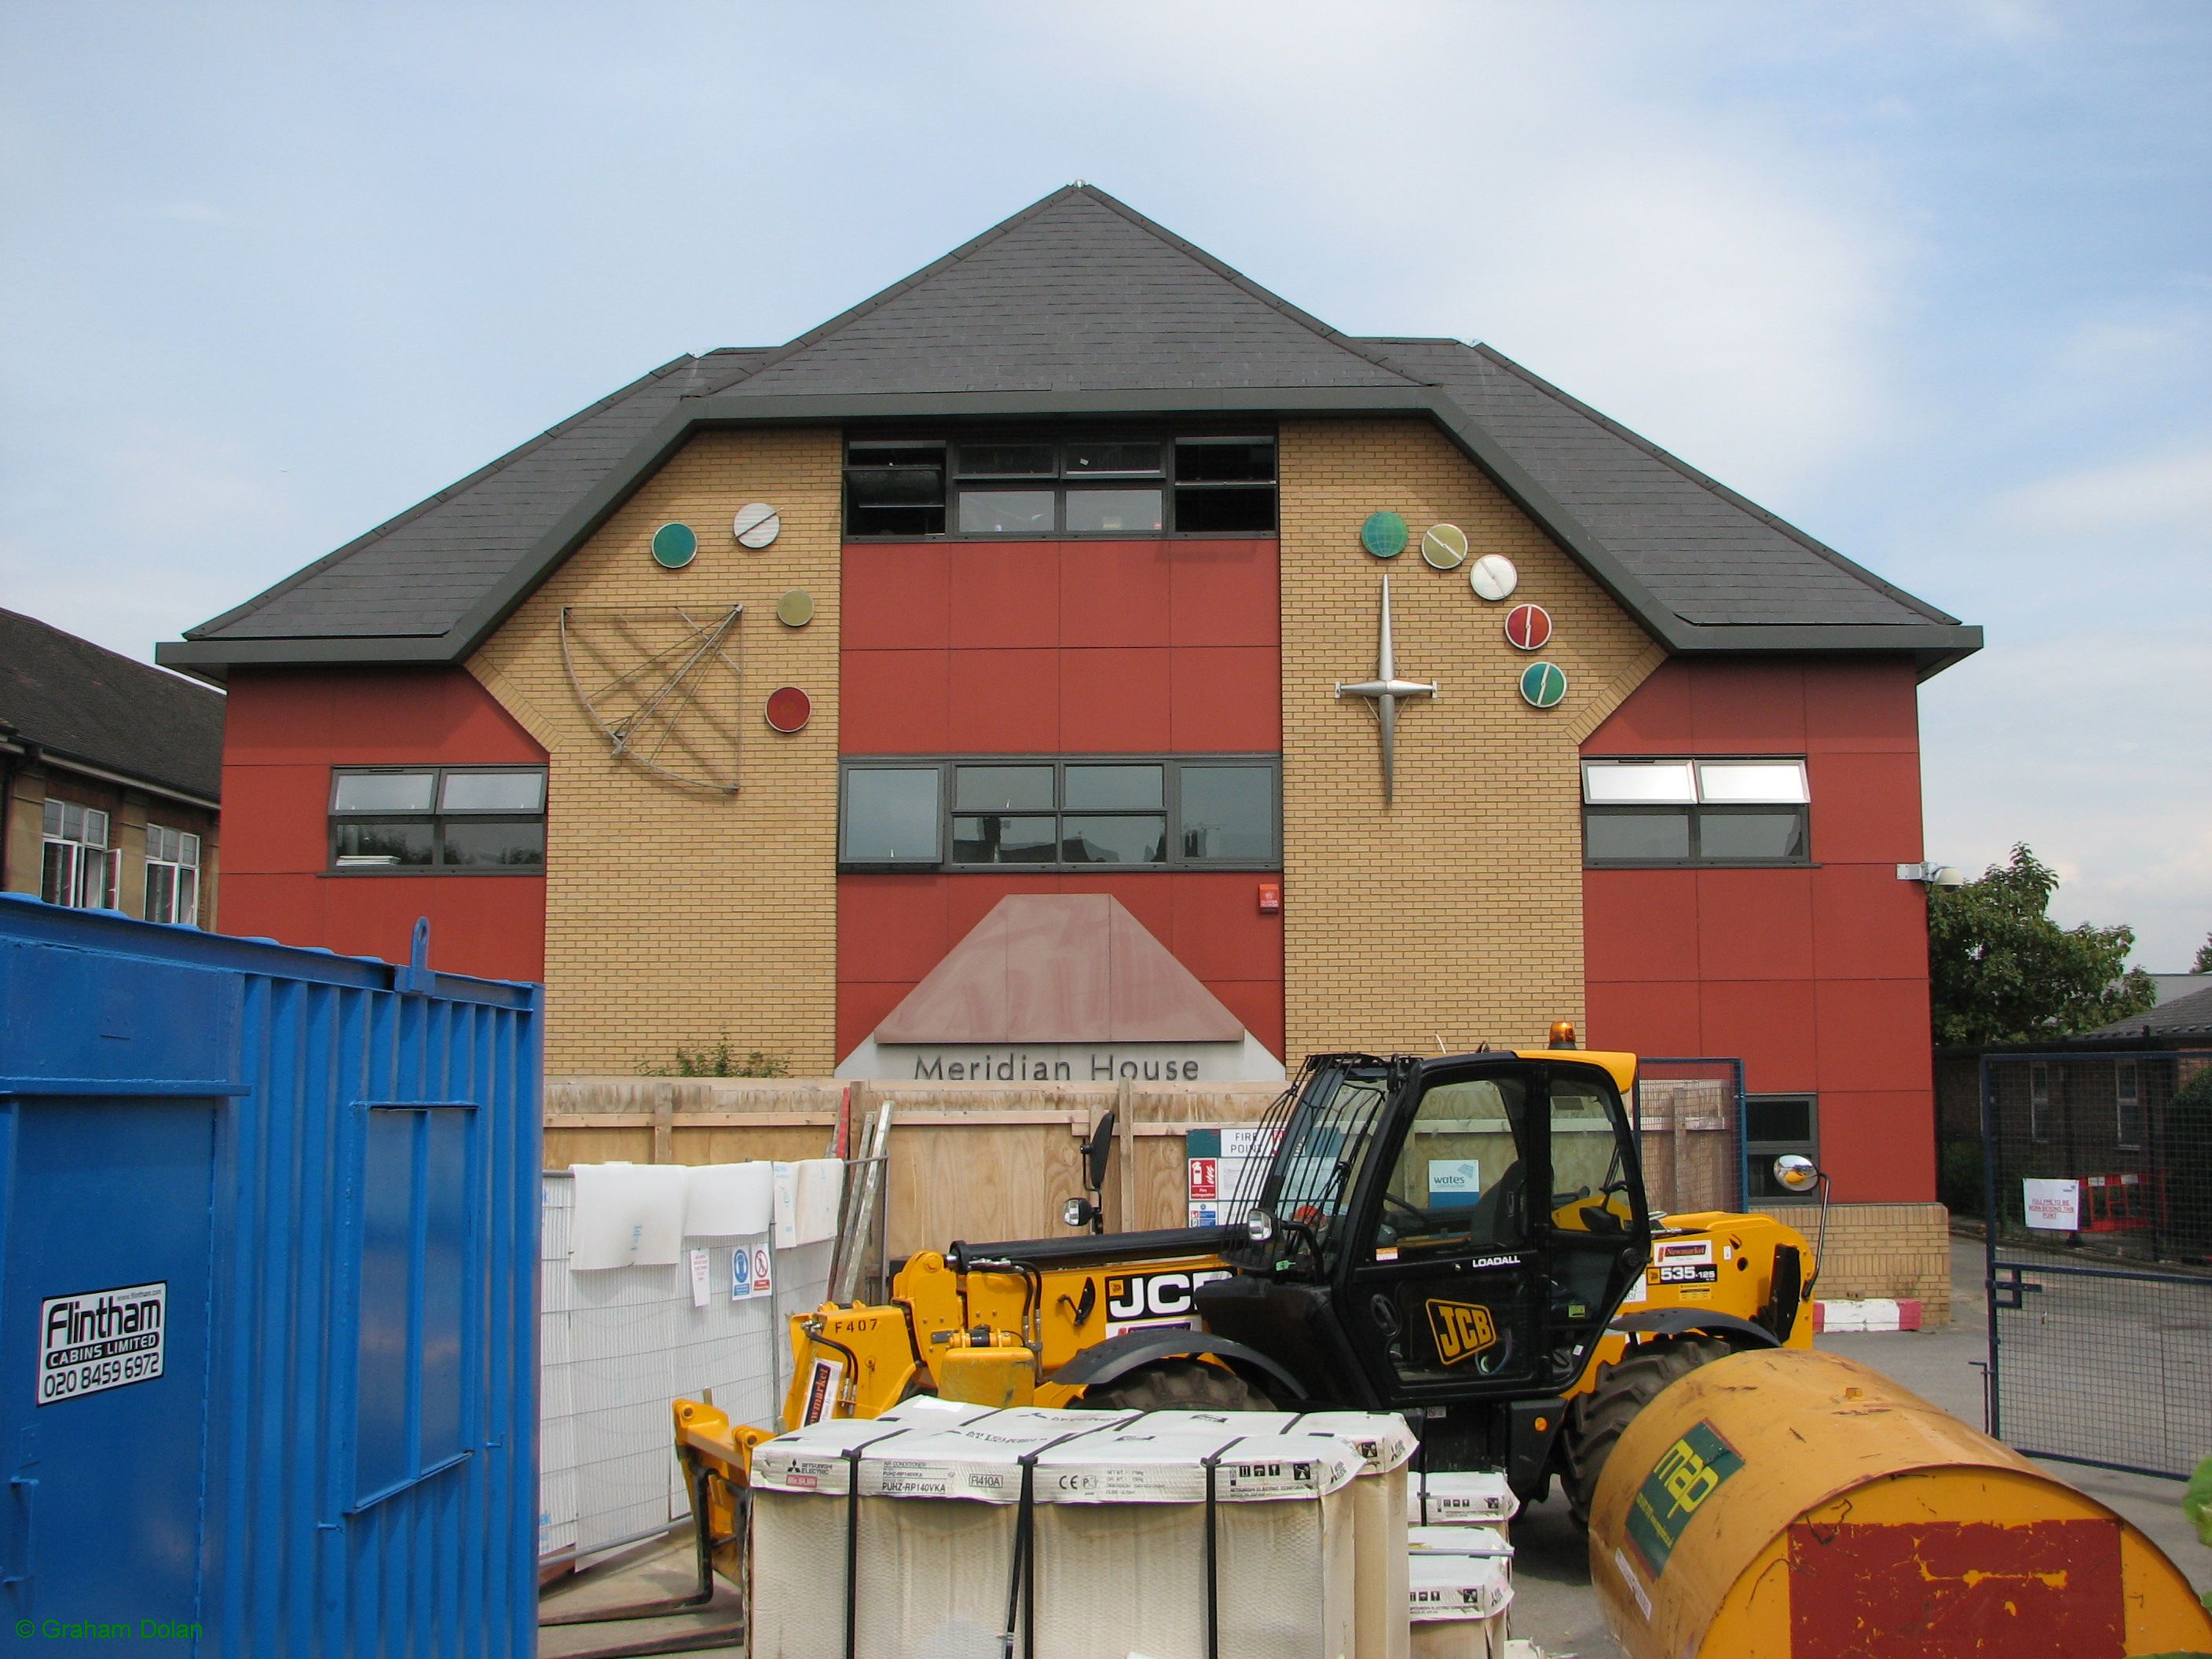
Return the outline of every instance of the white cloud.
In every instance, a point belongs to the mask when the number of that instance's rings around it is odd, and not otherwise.
[[[154,216],[161,220],[212,226],[227,226],[236,222],[233,215],[214,205],[197,200],[179,200],[165,204],[154,210]]]
[[[2041,480],[2009,491],[1992,502],[1990,515],[1995,525],[2007,532],[2043,539],[2097,540],[2116,535],[2168,534],[2202,544],[2212,526],[2212,439],[2183,450],[2092,467]]]
[[[2185,689],[2212,685],[2212,638],[2193,629],[2165,627],[2134,633],[2082,632],[2027,644],[1999,644],[1929,683],[1921,692],[1927,855],[1977,873],[2023,840],[2063,878],[2051,912],[2063,922],[2134,927],[2136,964],[2166,972],[2185,969],[2212,923],[2212,702]]]

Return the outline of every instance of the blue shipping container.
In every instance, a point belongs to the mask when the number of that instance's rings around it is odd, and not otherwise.
[[[539,1207],[541,990],[430,972],[419,927],[414,965],[393,966],[0,896],[0,1604],[18,1639],[101,1634],[168,1639],[160,1652],[235,1655],[528,1655],[535,1650],[536,1261]]]

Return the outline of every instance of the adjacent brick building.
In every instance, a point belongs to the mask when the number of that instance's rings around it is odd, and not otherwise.
[[[1135,917],[1211,998],[1178,1000],[1194,1032],[1231,1017],[1274,1062],[1322,1048],[1530,1044],[1565,1018],[1596,1044],[1744,1060],[1756,1139],[1816,1150],[1844,1203],[1906,1206],[1925,1234],[1935,1211],[1923,899],[1897,868],[1921,860],[1915,685],[1979,647],[1979,632],[1908,596],[1489,350],[1454,341],[1345,337],[1098,191],[1072,186],[788,345],[681,357],[162,651],[229,687],[228,927],[342,950],[396,953],[415,915],[431,915],[442,964],[546,981],[550,1070],[626,1073],[726,1036],[818,1076],[851,1060],[1005,897],[1104,894],[1120,906],[1020,915]],[[993,1006],[962,1021],[967,1038],[1111,1045],[1113,1033],[1053,1027],[1070,1013]],[[1385,577],[1395,677],[1395,731],[1387,803],[1376,680]]]

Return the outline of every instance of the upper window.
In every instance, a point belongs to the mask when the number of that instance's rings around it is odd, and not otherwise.
[[[2148,1138],[2148,1121],[2142,1093],[2140,1061],[2128,1060],[2116,1063],[2116,1140],[2118,1146],[2138,1149],[2143,1146]]]
[[[1766,865],[1804,864],[1809,860],[1809,792],[1802,758],[1585,760],[1583,763],[1585,864],[1595,866],[1709,864]]]
[[[1814,1194],[1792,1192],[1776,1180],[1772,1168],[1778,1157],[1795,1152],[1819,1164],[1817,1098],[1808,1096],[1753,1096],[1745,1101],[1745,1139],[1752,1198],[1761,1202],[1809,1201]]]
[[[199,836],[149,823],[146,830],[144,918],[151,921],[191,926],[198,923],[201,844]]]
[[[853,538],[939,536],[1036,538],[1273,533],[1276,526],[1275,442],[1272,435],[1124,434],[1091,438],[1041,437],[1034,434],[949,439],[854,439],[847,446],[846,534]]]
[[[846,866],[946,868],[1138,866],[1273,867],[1279,859],[1278,761],[1273,756],[1182,758],[1118,756],[1075,759],[992,757],[849,761],[843,767],[839,861]]]
[[[341,769],[333,771],[330,814],[331,868],[347,872],[534,873],[544,867],[546,772],[541,767]]]
[[[118,859],[111,843],[111,818],[106,811],[49,797],[43,804],[41,896],[46,902],[76,908],[116,908]]]

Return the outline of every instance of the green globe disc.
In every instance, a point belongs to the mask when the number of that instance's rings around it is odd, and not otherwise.
[[[652,538],[651,550],[655,561],[665,568],[678,569],[689,565],[696,557],[698,549],[698,540],[696,532],[686,524],[672,521],[658,527]]]
[[[1519,690],[1524,700],[1537,709],[1547,709],[1556,707],[1565,697],[1567,688],[1566,677],[1562,670],[1548,661],[1538,661],[1528,665],[1519,678]]]
[[[1373,556],[1382,559],[1394,558],[1405,550],[1410,536],[1406,521],[1401,514],[1387,510],[1372,513],[1364,523],[1360,533],[1362,546]]]

